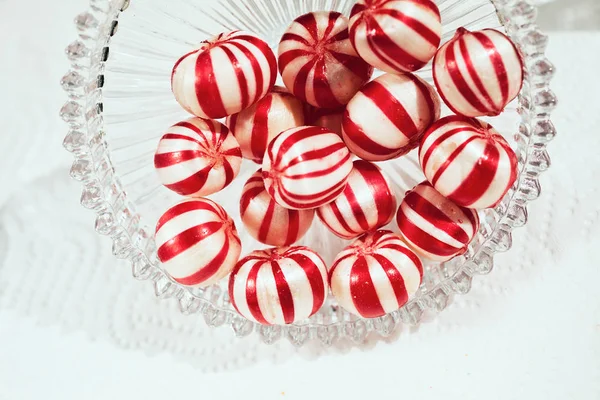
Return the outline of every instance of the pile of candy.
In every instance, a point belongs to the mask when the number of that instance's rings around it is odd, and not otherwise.
[[[337,12],[312,12],[296,18],[280,40],[277,58],[266,42],[253,34],[237,31],[221,34],[177,60],[172,73],[172,90],[179,104],[195,117],[173,125],[160,141],[154,162],[162,184],[188,199],[172,207],[160,219],[155,231],[159,257],[166,272],[181,285],[208,287],[229,275],[229,298],[240,315],[262,324],[290,324],[307,319],[321,308],[330,290],[344,310],[364,318],[375,318],[401,308],[419,288],[423,274],[422,258],[442,263],[464,253],[479,230],[478,210],[497,206],[517,178],[517,158],[505,140],[492,126],[474,117],[498,115],[520,93],[524,70],[518,50],[506,35],[492,29],[472,33],[461,27],[449,42],[440,47],[442,25],[439,11],[433,0],[359,0],[348,18]],[[242,246],[233,221],[221,206],[204,197],[225,189],[238,175],[243,157],[262,166],[245,184],[240,200],[240,214],[246,230],[261,243],[276,247],[251,253],[240,260]],[[398,158],[417,148],[426,181],[397,200],[386,175],[374,163]],[[292,246],[308,232],[315,215],[335,236],[356,240],[340,253],[329,268],[317,253],[306,247]],[[422,68],[433,59],[435,88],[411,73]],[[440,119],[439,95],[454,114]],[[398,233],[380,229],[397,217]],[[286,88],[274,87],[279,71]],[[370,82],[375,68],[387,73]]]

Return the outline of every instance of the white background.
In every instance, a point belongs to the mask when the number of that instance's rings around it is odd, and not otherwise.
[[[296,350],[284,342],[267,348],[253,339],[236,340],[227,328],[207,329],[200,317],[180,317],[173,303],[156,300],[148,284],[133,281],[126,265],[113,261],[108,243],[92,232],[93,216],[77,206],[79,187],[67,178],[70,157],[59,147],[66,128],[56,115],[65,98],[57,82],[69,66],[61,52],[76,37],[71,18],[86,7],[85,0],[42,1],[0,0],[0,120],[4,129],[0,137],[0,290],[0,399],[154,399],[187,396],[210,399],[223,398],[287,399],[326,398],[496,399],[595,400],[600,398],[600,254],[600,189],[598,151],[600,147],[597,68],[600,62],[600,33],[564,32],[556,29],[595,27],[599,13],[596,1],[563,2],[547,5],[542,14],[544,25],[553,29],[549,56],[559,69],[554,87],[562,103],[554,118],[560,135],[548,148],[554,165],[542,179],[543,197],[531,206],[529,227],[515,233],[513,250],[498,258],[492,275],[474,280],[472,293],[456,300],[445,312],[414,330],[405,329],[386,341],[370,340],[361,346],[345,344],[329,349],[311,348]]]

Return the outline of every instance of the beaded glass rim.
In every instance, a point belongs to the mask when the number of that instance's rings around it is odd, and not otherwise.
[[[105,64],[109,57],[109,45],[112,37],[117,33],[120,14],[129,7],[130,0],[91,0],[90,9],[74,18],[79,37],[67,47],[66,53],[71,63],[71,69],[60,81],[70,98],[60,111],[61,117],[70,127],[62,145],[76,157],[71,170],[71,176],[84,184],[80,203],[97,214],[95,228],[98,233],[109,236],[113,241],[113,252],[116,258],[130,260],[134,278],[151,281],[159,298],[176,298],[184,314],[202,314],[209,326],[230,325],[239,338],[257,332],[265,343],[271,344],[284,336],[297,347],[314,338],[327,346],[344,336],[356,342],[362,342],[371,331],[389,337],[401,324],[416,325],[428,309],[438,313],[447,307],[451,295],[464,295],[470,291],[473,276],[487,274],[493,270],[493,254],[509,250],[512,243],[511,231],[527,223],[527,204],[540,196],[539,175],[550,167],[550,159],[545,148],[557,133],[549,116],[557,104],[556,95],[548,88],[555,68],[546,58],[547,36],[540,32],[535,22],[538,10],[526,0],[491,0],[507,33],[519,46],[524,58],[526,71],[525,83],[519,98],[518,110],[521,120],[515,139],[521,169],[518,181],[499,206],[485,215],[493,220],[491,231],[484,233],[476,250],[451,262],[456,263],[452,274],[443,275],[419,296],[407,303],[402,309],[377,319],[343,318],[335,321],[285,326],[261,326],[240,316],[227,304],[220,306],[217,300],[222,295],[208,290],[198,292],[176,284],[161,269],[155,256],[155,248],[152,233],[140,226],[140,218],[133,210],[110,162],[109,150],[104,136],[103,95]]]

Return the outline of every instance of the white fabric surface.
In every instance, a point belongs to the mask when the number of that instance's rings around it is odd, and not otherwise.
[[[65,97],[56,83],[68,67],[60,51],[75,37],[69,21],[86,6],[83,0],[56,2],[35,1],[39,12],[31,13],[32,2],[0,0],[0,26],[5,40],[1,41],[0,84],[0,118],[6,131],[0,137],[0,180],[4,183],[0,198],[0,400],[174,398],[178,395],[211,398],[294,399],[316,398],[357,399],[361,398],[468,399],[563,399],[592,400],[600,398],[600,299],[598,290],[600,257],[596,251],[600,238],[600,187],[597,151],[600,145],[596,71],[600,56],[592,51],[588,62],[575,64],[586,50],[600,48],[600,33],[552,33],[549,56],[559,70],[554,86],[562,105],[554,117],[560,136],[548,147],[554,165],[542,179],[543,197],[531,205],[529,226],[514,233],[514,249],[498,258],[492,275],[474,280],[472,293],[455,299],[446,311],[417,328],[404,331],[385,341],[371,340],[360,346],[345,343],[330,349],[315,347],[296,350],[283,340],[270,348],[252,338],[236,339],[228,328],[208,329],[199,316],[183,317],[173,302],[155,299],[150,285],[133,280],[127,265],[113,260],[108,243],[93,232],[93,215],[78,206],[79,185],[67,177],[70,156],[59,148],[65,128],[56,114]]]

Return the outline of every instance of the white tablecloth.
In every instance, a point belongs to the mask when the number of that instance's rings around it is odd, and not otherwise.
[[[600,148],[597,69],[600,54],[588,50],[600,48],[600,33],[553,33],[549,54],[559,70],[554,87],[562,103],[554,118],[560,135],[548,148],[554,165],[542,179],[543,197],[531,205],[529,226],[514,233],[514,249],[498,258],[492,275],[474,280],[472,293],[455,299],[450,307],[439,316],[414,329],[406,329],[390,339],[324,349],[317,347],[296,350],[283,341],[269,348],[253,338],[236,339],[228,328],[208,329],[199,316],[183,317],[172,301],[155,300],[150,284],[133,281],[128,266],[113,259],[109,243],[93,233],[93,215],[78,207],[79,187],[67,177],[70,156],[59,148],[66,128],[55,114],[65,97],[56,83],[68,67],[60,52],[75,37],[70,18],[85,7],[83,0],[61,2],[0,0],[0,55],[0,117],[5,131],[0,136],[0,274],[0,400],[174,398],[178,395],[205,398],[296,399],[325,398],[497,399],[596,400],[600,397],[600,257],[596,251],[600,240],[600,166],[597,153]],[[34,15],[31,2],[39,8]]]

